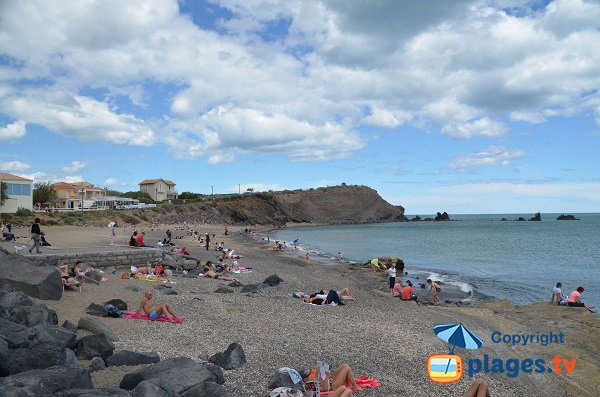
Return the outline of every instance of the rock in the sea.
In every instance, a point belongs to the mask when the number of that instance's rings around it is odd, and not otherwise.
[[[5,377],[0,379],[0,395],[15,396],[40,396],[55,393],[59,391],[78,388],[83,389],[93,389],[91,377],[87,369],[61,366],[56,366],[45,369],[36,369]]]
[[[234,291],[233,289],[222,286],[220,286],[216,291],[215,289],[215,293],[233,293]]]
[[[289,368],[281,368],[274,373],[273,373],[269,379],[268,384],[268,389],[274,389],[279,387],[283,387],[295,389],[304,392],[306,391],[304,384],[300,375],[295,369]]]
[[[231,343],[225,352],[221,353],[217,353],[209,358],[209,362],[213,363],[217,365],[226,370],[237,369],[241,368],[247,361],[245,355],[244,351],[242,347],[239,343]]]
[[[36,265],[28,259],[20,255],[0,255],[0,273],[2,277],[0,280],[0,285],[7,285],[32,297],[45,300],[58,300],[62,297],[63,287],[59,272],[55,268],[49,267],[41,267]]]
[[[437,212],[436,216],[434,219],[434,221],[449,221],[450,219],[448,214],[446,213],[448,212],[442,212],[444,213]]]
[[[78,340],[76,346],[76,351],[77,357],[90,360],[95,357],[100,357],[105,360],[114,353],[114,344],[103,335],[88,335]]]
[[[42,304],[43,305],[27,306],[23,306],[14,308],[9,311],[12,320],[28,327],[32,327],[36,325],[54,325],[58,324],[58,317],[55,311]]]
[[[106,369],[106,365],[104,360],[100,357],[95,357],[91,359],[88,369],[92,372],[98,371]]]
[[[409,220],[413,222],[418,222],[422,220],[423,219],[419,216],[416,216],[413,218]]]
[[[178,357],[179,358],[168,359],[125,375],[120,383],[119,387],[126,390],[132,390],[141,382],[155,378],[163,380],[173,386],[174,393],[181,393],[200,383],[207,381],[217,382],[216,376],[206,368],[198,363],[188,358]]]
[[[519,217],[515,220],[518,221],[526,221],[526,219],[522,217]]]
[[[207,381],[199,384],[191,388],[180,394],[181,397],[231,397],[231,395],[220,385],[214,382]]]
[[[530,218],[529,221],[541,221],[541,216],[540,212],[538,212],[533,216],[535,217]]]
[[[272,275],[271,275],[264,280],[263,283],[270,286],[275,286],[284,281],[278,275],[274,274]]]
[[[112,299],[103,303],[106,305],[110,304],[116,307],[118,310],[125,311],[129,308],[128,307],[127,303],[120,299]]]
[[[78,328],[86,330],[96,335],[103,335],[111,341],[119,341],[118,335],[101,320],[97,318],[93,317],[86,316],[80,318],[78,324]]]
[[[564,214],[557,217],[557,220],[581,220],[577,218],[576,219],[575,215],[564,215]]]
[[[117,388],[101,388],[99,389],[73,389],[61,391],[53,394],[53,397],[131,397],[130,393],[124,390]]]
[[[14,291],[3,295],[0,299],[0,305],[6,309],[10,309],[23,306],[32,306],[33,302],[31,298],[22,292],[20,291]]]
[[[106,365],[110,367],[115,366],[132,366],[144,364],[152,364],[160,362],[160,358],[158,354],[154,352],[135,352],[124,350],[122,350],[115,353],[111,356],[106,359]]]
[[[243,286],[242,290],[240,291],[243,293],[255,293],[262,289],[266,287],[266,284],[262,283],[256,283],[254,284],[250,284]]]

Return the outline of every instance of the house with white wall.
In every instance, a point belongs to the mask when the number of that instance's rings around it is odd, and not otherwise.
[[[33,180],[28,179],[7,173],[0,173],[0,182],[6,183],[6,193],[8,197],[0,207],[0,213],[15,213],[20,208],[31,210],[33,209]]]
[[[165,180],[161,178],[157,179],[147,179],[139,183],[140,191],[143,192],[148,193],[154,201],[162,201],[170,199],[174,199],[177,197],[177,193],[175,190],[175,183],[170,180]]]

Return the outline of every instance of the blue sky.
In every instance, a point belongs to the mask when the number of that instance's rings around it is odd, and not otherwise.
[[[232,0],[166,1],[0,2],[0,170],[44,181],[85,181],[123,191],[136,190],[140,180],[160,177],[176,181],[178,191],[227,193],[251,187],[256,190],[308,188],[346,183],[372,186],[389,202],[405,206],[407,214],[542,212],[599,212],[600,196],[600,2],[578,0],[534,1],[517,0],[457,1],[434,0],[414,2]]]

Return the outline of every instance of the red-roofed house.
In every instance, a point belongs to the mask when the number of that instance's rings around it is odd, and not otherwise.
[[[6,183],[6,194],[8,197],[4,203],[0,207],[0,213],[15,213],[20,208],[24,208],[29,210],[33,210],[33,197],[32,180],[6,173],[0,173],[0,182]]]
[[[140,191],[143,192],[148,193],[154,201],[162,201],[170,199],[174,199],[177,197],[177,193],[175,190],[175,183],[170,180],[165,180],[161,178],[157,179],[147,179],[139,183]]]

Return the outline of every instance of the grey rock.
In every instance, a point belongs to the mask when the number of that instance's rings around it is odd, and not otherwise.
[[[102,278],[102,274],[98,272],[91,272],[89,271],[85,273],[85,276],[93,280],[100,282]]]
[[[160,358],[158,354],[154,352],[135,352],[124,350],[122,350],[115,353],[111,356],[107,358],[106,365],[110,367],[115,366],[131,366],[145,364],[152,364],[160,362]]]
[[[244,351],[242,347],[239,343],[235,343],[230,344],[226,351],[222,353],[217,353],[209,358],[209,362],[213,363],[220,366],[222,368],[227,370],[234,369],[239,369],[247,362]]]
[[[62,326],[62,327],[71,332],[77,333],[77,326],[68,320],[65,320]]]
[[[107,312],[104,305],[100,305],[95,303],[91,303],[85,310],[86,313],[90,315],[101,317],[105,317],[107,316]]]
[[[22,388],[24,393],[31,392],[36,396],[44,395],[58,392],[63,390],[80,388],[83,389],[93,389],[93,384],[89,372],[85,369],[59,366],[43,369],[36,369],[5,377],[0,379],[0,396],[3,390],[11,390],[11,395],[18,396],[18,391]]]
[[[244,285],[240,282],[238,281],[234,281],[230,283],[227,285],[230,287],[241,287]]]
[[[64,366],[71,367],[77,368],[80,367],[79,360],[78,360],[74,351],[70,349],[66,349],[66,357]]]
[[[54,325],[58,324],[58,317],[55,311],[42,304],[43,305],[27,306],[23,306],[14,308],[9,311],[11,318],[13,321],[24,325],[28,327],[32,327],[38,325]]]
[[[271,390],[279,387],[283,387],[295,389],[304,392],[306,391],[304,384],[301,380],[299,383],[294,383],[287,371],[281,371],[277,370],[279,371],[274,372],[269,379],[268,384],[268,389]]]
[[[118,335],[101,320],[94,317],[86,316],[80,318],[78,324],[78,328],[86,330],[96,335],[103,335],[111,341],[118,341],[119,339]]]
[[[0,318],[0,339],[4,339],[7,343],[10,348],[16,348],[27,347],[29,344],[29,331],[27,327],[9,320]]]
[[[222,286],[215,290],[216,293],[233,293],[234,291],[233,289]]]
[[[105,360],[114,353],[114,345],[103,335],[88,335],[78,340],[76,346],[76,351],[77,357],[90,360],[95,357],[100,357]]]
[[[119,387],[127,390],[132,390],[142,381],[154,378],[158,378],[174,386],[174,392],[180,393],[199,383],[210,381],[216,382],[216,378],[214,374],[198,363],[188,358],[180,357],[160,362],[125,375],[120,383]]]
[[[220,384],[224,384],[225,382],[223,372],[220,366],[214,364],[209,362],[203,362],[199,364],[204,367],[208,370],[214,375],[216,379],[216,383]],[[208,358],[208,354],[206,354],[207,360]]]
[[[164,266],[172,268],[176,268],[177,266],[177,262],[171,255],[165,254],[163,257],[163,261]]]
[[[16,374],[33,369],[42,369],[58,365],[63,365],[66,360],[66,353],[65,344],[52,338],[42,327],[35,327],[30,330],[29,341],[29,347],[13,349],[9,350],[10,359],[5,361],[0,362],[0,375],[4,376]]]
[[[177,393],[173,389],[172,385],[167,382],[162,380],[158,378],[154,378],[140,382],[131,392],[132,397],[178,397]]]
[[[110,304],[114,306],[119,310],[124,311],[125,311],[129,308],[128,307],[127,303],[120,299],[112,299],[103,303],[106,305]]]
[[[145,290],[137,286],[133,285],[130,286],[126,286],[125,288],[130,290],[134,292],[142,292]]]
[[[270,286],[275,286],[284,281],[278,276],[276,274],[272,274],[274,275],[271,275],[264,280],[263,283]]]
[[[98,371],[106,369],[106,365],[104,360],[100,357],[95,357],[91,359],[88,369],[92,372]]]
[[[231,397],[231,395],[220,385],[214,382],[207,381],[194,386],[181,394],[180,393],[181,397]]]
[[[63,327],[56,325],[43,325],[37,326],[42,328],[54,339],[63,343],[66,347],[70,348],[74,348],[77,335],[76,332],[72,332],[68,330]]]
[[[63,288],[62,281],[58,272],[53,267],[41,267],[36,265],[28,259],[20,255],[0,255],[0,274],[2,274],[0,281],[0,285],[7,285],[32,297],[47,300],[58,300],[62,297]]]
[[[249,284],[244,286],[241,291],[243,293],[255,293],[266,287],[266,284],[262,283],[256,283],[254,284]]]
[[[8,360],[9,349],[8,344],[3,338],[0,338],[0,362],[7,360]]]
[[[2,306],[6,309],[10,309],[22,306],[32,306],[33,302],[31,298],[22,292],[20,291],[14,291],[3,295],[0,299],[0,306]]]
[[[101,388],[99,389],[73,389],[61,391],[53,394],[53,397],[131,397],[130,393],[124,390],[117,388]]]
[[[167,277],[172,277],[173,275],[173,271],[170,269],[164,269],[164,275]]]
[[[198,267],[198,262],[194,260],[186,259],[179,264],[183,269],[188,271],[194,269]]]

